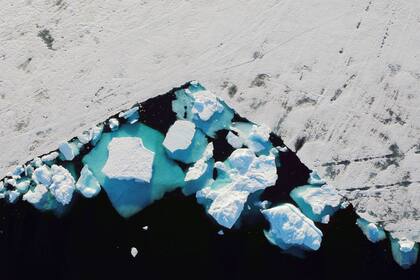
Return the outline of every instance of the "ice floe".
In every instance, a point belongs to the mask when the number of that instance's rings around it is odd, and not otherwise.
[[[283,204],[272,208],[261,211],[270,223],[270,230],[265,232],[266,236],[269,241],[285,250],[294,247],[298,247],[313,250],[318,250],[320,247],[322,239],[322,233],[315,225],[312,220],[303,215],[301,211],[292,204]]]
[[[140,115],[139,114],[139,107],[137,106],[134,107],[128,110],[124,111],[120,113],[119,112],[119,117],[122,118],[126,119],[130,124],[132,124],[136,123],[139,119]]]
[[[34,189],[29,191],[23,195],[22,199],[25,201],[27,201],[32,204],[36,204],[39,203],[44,196],[48,191],[47,187],[41,184],[37,184]]]
[[[89,169],[87,165],[85,165],[82,169],[80,175],[80,176],[76,184],[76,188],[83,196],[87,198],[91,198],[95,196],[100,192],[101,188],[101,187],[98,181],[94,176],[92,172]]]
[[[123,137],[119,138],[113,138],[108,147],[109,157],[102,171],[109,179],[128,180],[135,180],[141,182],[150,182],[152,175],[153,169],[152,169],[154,157],[154,153],[148,149],[144,147],[142,140],[140,138],[130,137]]]
[[[419,244],[418,244],[413,241],[405,239],[403,240],[395,239],[391,237],[391,244],[392,254],[394,259],[402,268],[407,269],[413,265],[417,262],[417,260],[419,249]]]
[[[356,223],[362,231],[369,241],[375,243],[380,241],[386,239],[386,234],[384,230],[379,226],[378,226],[374,223],[369,222],[361,218],[358,218],[356,222]]]
[[[79,153],[79,148],[76,143],[72,142],[64,142],[59,145],[59,150],[64,160],[70,161],[74,159]]]

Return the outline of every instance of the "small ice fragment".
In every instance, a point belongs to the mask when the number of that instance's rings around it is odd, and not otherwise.
[[[24,168],[21,166],[16,166],[16,167],[12,173],[12,177],[13,175],[15,176],[19,176],[24,172]]]
[[[32,180],[33,180],[38,184],[42,184],[46,186],[49,186],[51,183],[51,173],[49,168],[45,165],[42,166],[35,169],[32,175]]]
[[[203,121],[207,121],[212,117],[214,113],[219,112],[219,113],[223,111],[224,109],[223,105],[221,104],[216,96],[209,91],[205,90],[197,92],[193,95],[194,99],[194,103],[192,108],[192,112],[193,114],[197,114],[199,118]]]
[[[89,131],[84,131],[82,134],[77,137],[77,138],[80,142],[80,143],[84,144],[88,144],[92,139],[93,134],[92,130],[87,130]]]
[[[16,180],[17,179],[11,178],[13,179],[7,179],[5,182],[9,185],[15,187],[17,183]]]
[[[270,224],[270,230],[264,233],[269,241],[285,250],[295,246],[304,248],[305,249],[318,250],[320,247],[322,239],[322,233],[315,225],[313,221],[304,216],[298,208],[291,204],[282,204],[282,205],[261,211],[269,222]]]
[[[141,138],[133,137],[123,137],[119,138],[113,138],[108,146],[109,156],[107,161],[102,171],[109,179],[130,180],[135,180],[139,182],[145,182],[149,183],[152,177],[154,156],[155,154],[144,146]]]
[[[40,202],[43,197],[48,191],[47,187],[41,184],[38,184],[34,189],[29,191],[25,194],[24,194],[22,199],[25,201],[27,201],[32,204],[36,204]]]
[[[114,131],[118,129],[119,127],[119,123],[118,119],[114,118],[110,118],[112,119],[109,119],[109,126],[112,131]]]
[[[342,202],[340,206],[341,209],[343,209],[347,208],[350,204],[350,202],[346,200]]]
[[[21,193],[26,193],[28,191],[30,184],[30,180],[24,180],[16,184],[16,186],[15,186],[17,190]]]
[[[143,226],[142,229],[146,231],[148,230],[148,226]]]
[[[104,127],[101,123],[101,125],[96,126],[91,129],[92,137],[91,142],[94,147],[100,139],[103,131],[103,127]]]
[[[4,183],[3,181],[0,181],[0,192],[3,192],[5,190]]]
[[[241,138],[230,131],[229,132],[226,137],[227,142],[234,148],[237,149],[242,147],[243,145],[244,144],[242,139]]]
[[[31,162],[31,165],[36,168],[42,166],[42,164],[43,164],[41,159],[39,157],[35,157]]]
[[[169,152],[173,153],[178,150],[184,150],[188,149],[192,142],[195,132],[195,126],[192,122],[185,120],[177,120],[169,129],[164,140],[163,145]]]
[[[27,165],[26,167],[25,165],[25,176],[31,177],[33,173],[34,169],[31,165]]]
[[[87,198],[91,198],[95,196],[100,192],[101,188],[101,187],[98,181],[94,176],[92,172],[89,169],[87,165],[86,165],[82,168],[80,176],[76,184],[76,189],[81,192],[83,196]]]
[[[131,254],[134,259],[137,255],[138,253],[138,251],[136,247],[132,247],[131,250]]]
[[[218,232],[218,236],[219,234],[220,236],[224,235],[224,231],[223,230],[219,230]]]
[[[358,218],[356,222],[356,223],[368,239],[370,241],[374,243],[385,239],[386,237],[384,230],[373,223],[369,223],[369,222],[361,218]]]
[[[134,107],[126,111],[120,113],[119,116],[120,118],[124,118],[124,119],[128,120],[129,123],[132,124],[136,123],[139,119],[139,107],[137,106]]]
[[[11,190],[13,191],[8,191],[7,193],[9,198],[9,202],[12,203],[14,203],[20,195],[21,194],[20,192],[16,190]]]
[[[312,171],[310,174],[310,176],[308,180],[308,183],[312,185],[323,185],[327,183],[318,175],[317,171]]]
[[[285,146],[277,146],[276,148],[281,152],[287,152],[288,150],[289,149]]]
[[[321,222],[324,224],[328,224],[330,220],[330,215],[326,215],[322,217]]]
[[[79,153],[79,148],[78,148],[76,143],[72,142],[64,142],[59,145],[59,150],[64,158],[65,160],[70,161],[74,159]]]
[[[196,180],[200,178],[206,171],[208,166],[207,161],[212,158],[213,154],[214,146],[213,148],[213,143],[209,143],[206,148],[203,154],[201,159],[197,161],[194,165],[189,168],[184,179],[186,182]]]
[[[52,152],[42,157],[41,158],[42,162],[47,163],[54,161],[59,155],[59,153],[57,152]]]
[[[63,205],[69,204],[72,198],[73,193],[75,189],[75,183],[73,177],[68,170],[61,166],[52,165],[51,169],[52,181],[48,187],[51,193],[56,199],[60,203]]]
[[[247,205],[247,210],[251,210],[251,206],[249,205]]]

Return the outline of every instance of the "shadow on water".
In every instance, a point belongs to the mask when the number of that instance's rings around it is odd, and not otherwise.
[[[113,208],[104,191],[93,199],[75,198],[70,211],[61,218],[37,210],[25,201],[10,205],[0,200],[0,279],[188,279],[385,279],[419,279],[419,264],[404,272],[393,260],[389,243],[385,241],[375,244],[369,243],[355,223],[357,216],[351,207],[337,212],[328,225],[317,224],[325,235],[319,251],[308,253],[303,259],[290,256],[268,242],[262,231],[269,226],[254,206],[243,212],[248,219],[242,219],[241,229],[224,230],[224,235],[217,234],[221,228],[206,213],[193,196],[185,197],[179,189],[165,195],[163,199],[157,201],[129,219],[121,218]],[[308,178],[309,170],[302,164],[294,153],[290,152],[280,153],[282,166],[278,168],[279,178],[276,185],[259,194],[262,199],[277,204],[291,201],[289,193],[294,187],[305,184]],[[166,95],[159,96],[142,104],[141,121],[165,134],[176,117],[169,111],[174,91]],[[214,142],[217,160],[224,160],[234,150],[224,141],[227,131],[220,131]],[[270,139],[275,146],[284,145],[279,137],[272,135]],[[130,254],[131,247],[136,247],[139,252],[135,259]],[[81,169],[80,158],[74,167],[78,173]],[[247,120],[235,115],[235,120]],[[145,231],[142,226],[149,226]]]

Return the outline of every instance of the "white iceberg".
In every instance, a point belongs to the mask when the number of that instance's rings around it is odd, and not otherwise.
[[[49,163],[55,160],[59,155],[59,153],[57,152],[52,152],[48,154],[41,157],[42,162],[45,163]]]
[[[64,160],[70,161],[74,159],[79,153],[79,148],[77,144],[73,142],[64,142],[59,145],[59,150]]]
[[[80,176],[76,184],[76,188],[81,194],[87,198],[91,198],[95,196],[100,192],[101,188],[101,187],[98,181],[91,171],[89,169],[87,165],[86,165],[82,168]]]
[[[109,129],[110,127],[111,131],[114,131],[118,129],[119,127],[119,123],[118,119],[114,118],[110,118],[112,119],[109,119]]]
[[[22,199],[25,201],[27,201],[32,204],[36,204],[40,202],[44,196],[48,191],[47,187],[41,184],[38,184],[33,190],[29,190],[26,194],[24,194]]]
[[[270,134],[270,128],[264,125],[260,125],[249,123],[242,122],[238,122],[231,125],[231,130],[235,131],[238,135],[238,139],[233,140],[239,143],[233,143],[239,145],[240,141],[247,147],[251,150],[256,153],[266,152],[272,148],[272,144],[269,140]]]
[[[151,151],[144,146],[141,138],[133,137],[123,137],[121,138],[113,138],[108,146],[109,155],[106,163],[102,170],[102,171],[109,179],[132,180],[149,183],[151,181],[153,169],[154,152]]]
[[[51,169],[52,181],[48,187],[51,194],[55,197],[57,201],[63,205],[69,204],[72,198],[73,193],[75,189],[75,182],[73,177],[68,170],[61,166],[56,165],[52,165]]]
[[[318,186],[309,185],[305,185],[293,189],[290,195],[297,204],[304,214],[314,221],[321,222],[324,216],[328,215],[331,216],[339,209],[342,201],[342,197],[338,193],[336,189],[328,185]]]
[[[10,190],[12,191],[7,191],[8,198],[10,203],[14,203],[18,198],[21,194],[19,191],[15,190]]]
[[[166,149],[172,153],[178,150],[187,150],[190,146],[192,142],[196,130],[195,128],[195,124],[189,121],[185,120],[177,120],[169,129],[166,135],[164,140],[163,145]]]
[[[218,99],[214,94],[209,91],[205,90],[197,92],[193,95],[194,97],[194,101],[192,109],[192,113],[198,115],[199,118],[203,121],[207,121],[212,117],[214,113],[219,112],[219,113],[223,111],[224,110],[224,106],[220,103]]]
[[[304,249],[317,250],[319,249],[322,241],[322,233],[315,225],[312,220],[306,217],[298,208],[291,204],[284,204],[272,208],[261,211],[269,222],[270,224],[270,230],[265,233],[268,240],[274,244],[286,250],[292,247],[299,247]]]
[[[126,119],[130,124],[132,124],[136,123],[139,119],[139,107],[137,106],[134,107],[128,110],[124,111],[120,113],[119,112],[119,117],[122,118]]]
[[[217,162],[215,166],[225,176],[219,176],[227,178],[218,179],[210,185],[198,191],[196,195],[199,202],[211,201],[207,210],[210,215],[221,225],[228,228],[232,227],[238,219],[243,209],[249,194],[267,187],[274,185],[277,179],[277,173],[274,155],[262,156],[257,157],[250,149],[238,149],[232,153],[225,163]]]
[[[97,144],[101,137],[103,130],[104,126],[101,124],[102,125],[98,125],[90,129],[91,135],[91,143],[94,147]]]
[[[213,154],[214,146],[213,148],[213,143],[209,143],[204,152],[202,158],[201,158],[190,167],[187,172],[184,180],[187,182],[197,180],[202,176],[204,175],[208,168],[208,160],[212,159]]]
[[[35,169],[32,175],[32,180],[36,182],[34,183],[40,184],[44,184],[42,185],[48,186],[50,185],[52,181],[50,169],[48,166],[44,165]]]
[[[134,259],[137,255],[138,253],[138,252],[137,248],[133,247],[132,247],[130,251],[131,254]]]
[[[227,142],[234,148],[237,149],[241,148],[243,145],[244,144],[242,139],[241,138],[230,131],[229,131],[226,137]]]

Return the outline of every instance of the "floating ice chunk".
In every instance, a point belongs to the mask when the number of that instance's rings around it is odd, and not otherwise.
[[[94,176],[92,172],[89,169],[87,165],[86,165],[82,168],[80,176],[76,184],[76,189],[81,192],[83,196],[87,198],[91,198],[95,196],[100,192],[101,188],[101,187],[98,181]]]
[[[209,143],[205,150],[201,159],[197,161],[194,165],[189,168],[187,172],[185,177],[185,181],[193,181],[198,179],[205,174],[205,173],[208,168],[208,163],[206,162],[211,159],[213,155],[213,151],[214,147],[213,148],[213,143]]]
[[[12,178],[10,179],[6,179],[6,181],[5,182],[9,185],[15,187],[17,183],[16,180],[17,179]]]
[[[370,241],[374,243],[385,239],[386,237],[384,230],[373,223],[371,223],[361,218],[358,218],[356,222],[356,223],[368,239]]]
[[[406,240],[401,240],[395,239],[391,237],[391,244],[392,254],[394,259],[402,268],[407,269],[413,265],[417,262],[417,260],[419,249],[419,244],[416,243],[410,240],[404,239]]]
[[[32,180],[33,180],[38,184],[42,184],[46,186],[48,186],[51,184],[52,180],[52,175],[48,166],[44,165],[35,169],[32,175]]]
[[[310,176],[308,180],[308,184],[315,185],[323,185],[327,183],[320,177],[316,171],[312,171],[310,174]]]
[[[142,229],[146,231],[148,230],[148,226],[143,226]]]
[[[0,192],[3,192],[5,190],[4,183],[3,181],[0,181]]]
[[[84,145],[89,143],[92,139],[93,133],[92,134],[92,129],[89,129],[91,130],[85,131],[80,135],[76,138],[80,141],[80,143],[84,144]]]
[[[276,148],[281,152],[287,152],[288,150],[289,149],[285,146],[277,146]]]
[[[21,193],[26,193],[28,190],[30,185],[30,181],[28,178],[27,180],[23,180],[16,184],[15,188]]]
[[[330,215],[326,215],[322,217],[321,222],[324,224],[328,224],[330,220]]]
[[[9,200],[10,203],[14,203],[18,198],[21,194],[19,191],[15,190],[10,190],[12,191],[7,191],[7,193]]]
[[[31,161],[31,163],[30,164],[35,168],[39,167],[43,165],[43,163],[41,159],[42,158],[36,157]]]
[[[270,224],[270,230],[265,232],[267,239],[274,244],[286,250],[292,247],[300,247],[305,249],[318,250],[320,247],[322,239],[322,232],[316,227],[314,223],[300,212],[300,210],[291,204],[284,204],[272,208],[261,211],[269,222]]]
[[[199,190],[196,194],[197,200],[205,205],[209,214],[221,225],[230,228],[235,224],[244,208],[244,205],[250,193],[264,189],[275,184],[277,177],[277,172],[275,162],[275,156],[271,154],[267,156],[256,156],[250,149],[239,149],[234,151],[224,163],[215,163],[218,170],[218,177],[211,185]],[[224,175],[219,177],[219,172]]]
[[[135,258],[137,256],[138,252],[137,248],[133,247],[132,247],[130,252],[131,252],[132,257]]]
[[[226,139],[231,146],[236,149],[241,148],[243,145],[243,140],[241,138],[230,131],[229,132],[227,135]]]
[[[62,166],[52,165],[51,170],[52,178],[52,183],[48,186],[51,193],[56,199],[56,200],[63,205],[69,204],[72,198],[73,193],[75,189],[75,182],[73,177],[69,171]]]
[[[34,169],[31,165],[27,165],[26,167],[25,165],[25,176],[30,177],[31,177],[34,171]]]
[[[253,204],[257,207],[261,209],[266,209],[271,206],[271,202],[270,202],[266,200],[262,201],[261,203],[261,201],[257,201]]]
[[[38,184],[33,190],[29,190],[26,194],[24,194],[22,199],[25,201],[27,201],[32,204],[36,204],[40,202],[44,196],[48,191],[47,187],[41,184]]]
[[[188,149],[192,142],[195,132],[195,126],[192,122],[184,120],[177,120],[169,129],[164,140],[163,144],[166,149],[172,153],[178,150],[184,150]]]
[[[118,119],[114,118],[110,118],[112,119],[109,119],[109,129],[110,127],[111,131],[114,131],[118,129],[119,127],[119,123]]]
[[[237,122],[232,124],[231,129],[237,133],[238,133],[238,136],[249,149],[256,153],[267,153],[272,148],[272,144],[269,140],[270,134],[270,130],[267,126],[263,125],[258,125],[250,123],[241,122]]]
[[[152,177],[154,157],[155,153],[144,147],[141,138],[133,137],[122,137],[120,138],[113,138],[108,146],[109,156],[107,161],[102,171],[109,179],[128,180],[134,180],[140,182],[150,182]]]
[[[217,112],[221,113],[224,109],[223,105],[221,104],[216,96],[209,91],[205,90],[197,92],[193,95],[194,97],[194,103],[192,108],[192,112],[193,114],[197,114],[199,118],[203,121],[207,121]]]
[[[14,170],[11,175],[14,176],[20,176],[23,172],[24,174],[24,167],[22,166],[16,166]]]
[[[132,124],[136,123],[139,119],[139,107],[137,106],[134,107],[126,111],[120,113],[119,116],[120,118],[124,118],[125,119],[131,124]]]
[[[320,186],[305,185],[293,189],[290,195],[297,204],[304,214],[314,221],[321,222],[323,217],[326,215],[333,215],[340,207],[341,202],[342,198],[338,193],[335,188],[327,185]]]
[[[101,137],[103,130],[104,126],[102,124],[94,127],[90,130],[92,135],[91,144],[94,146],[98,143]]]
[[[59,145],[59,150],[64,160],[70,161],[74,159],[79,153],[79,148],[76,143],[72,142],[64,142]]]
[[[224,231],[223,230],[219,230],[218,232],[218,236],[219,234],[220,236],[224,235]]]
[[[59,155],[59,153],[57,152],[53,152],[49,153],[49,154],[42,157],[41,158],[42,162],[46,163],[50,163],[56,159]]]
[[[347,208],[350,204],[350,202],[346,200],[342,202],[340,206],[341,209],[343,209]]]

